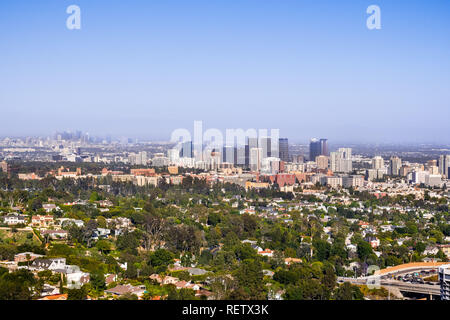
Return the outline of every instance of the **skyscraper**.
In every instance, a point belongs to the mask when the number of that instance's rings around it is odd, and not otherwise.
[[[247,143],[245,146],[245,166],[246,168],[250,168],[250,150],[253,148],[257,148],[258,146],[258,138],[248,137],[247,139]]]
[[[261,167],[261,164],[263,156],[263,149],[261,148],[251,148],[250,151],[250,169],[253,171],[260,171]]]
[[[192,141],[187,141],[182,143],[180,153],[180,157],[191,158],[193,157],[193,146]]]
[[[321,144],[319,140],[315,138],[312,138],[310,142],[310,147],[309,160],[314,162],[317,156],[321,155]]]
[[[233,146],[225,146],[223,147],[222,158],[222,162],[229,163],[236,165],[237,163],[237,148]]]
[[[339,148],[337,152],[331,152],[330,155],[330,167],[333,172],[341,172],[348,173],[352,171],[353,170],[352,165],[352,149],[350,148]]]
[[[328,144],[327,139],[320,139],[312,138],[310,142],[310,155],[309,160],[311,161],[315,161],[316,157],[320,155],[329,156]]]
[[[448,178],[449,176],[450,159],[450,155],[441,155],[439,159],[439,174],[443,175]]]
[[[384,164],[384,159],[380,156],[376,156],[372,158],[372,169],[379,169],[383,168]]]
[[[400,169],[402,165],[402,162],[400,158],[396,156],[392,156],[390,159],[389,170],[389,175],[396,176],[398,176],[400,172]]]
[[[261,138],[260,138],[258,147],[261,148],[262,148],[262,157],[264,158],[271,157],[271,149],[272,147],[271,142],[271,138],[267,137],[263,137]]]
[[[320,139],[320,145],[321,151],[321,155],[328,156],[329,156],[328,144],[327,139]]]
[[[279,141],[279,158],[283,161],[288,162],[289,160],[289,154],[288,139],[286,138],[280,138]]]

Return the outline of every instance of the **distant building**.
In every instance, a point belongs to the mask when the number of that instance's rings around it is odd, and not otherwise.
[[[449,172],[450,162],[450,155],[441,155],[439,159],[439,174],[443,175],[447,178],[450,178]]]
[[[68,231],[66,230],[45,230],[41,232],[41,235],[45,237],[46,236],[47,236],[51,239],[56,240],[67,239],[68,235]]]
[[[113,288],[112,288],[105,290],[105,293],[110,294],[114,296],[119,297],[126,294],[134,294],[138,296],[138,297],[142,297],[145,291],[145,286],[141,285],[142,286],[134,286],[130,284],[127,284],[123,285],[119,285]]]
[[[49,215],[44,216],[42,215],[35,215],[37,216],[32,216],[31,223],[33,227],[45,228],[53,226],[54,222],[54,220],[53,216]]]
[[[62,166],[58,169],[57,173],[57,177],[62,178],[66,177],[67,178],[72,178],[77,177],[82,175],[81,168],[77,168],[75,172],[71,172],[67,170]]]
[[[131,169],[130,172],[132,175],[151,176],[155,175],[155,169],[151,168],[147,168],[149,169]]]
[[[168,169],[169,174],[176,174],[174,175],[178,174],[178,166],[169,166]]]
[[[162,167],[167,166],[170,164],[170,159],[166,157],[165,157],[163,153],[157,153],[152,160],[152,166],[158,167]]]
[[[192,141],[186,141],[181,144],[180,157],[191,158],[193,158],[193,145]]]
[[[310,161],[314,161],[317,156],[321,155],[320,147],[320,143],[318,139],[314,138],[310,140],[309,155],[309,159]]]
[[[296,155],[292,156],[292,162],[295,163],[303,164],[304,162],[304,156],[302,155]]]
[[[254,148],[250,149],[250,169],[253,171],[260,171],[262,162],[263,154],[263,148]]]
[[[333,172],[337,172],[348,173],[352,172],[353,169],[352,164],[352,149],[350,148],[339,148],[337,152],[331,152],[330,155],[330,167]]]
[[[318,169],[327,169],[329,165],[329,159],[328,157],[324,155],[320,155],[315,158],[315,161]]]
[[[440,292],[441,300],[450,300],[450,264],[446,264],[448,265],[441,265],[438,270],[440,287]]]
[[[237,157],[238,155],[237,148],[233,146],[224,146],[223,148],[222,157],[222,161],[223,163],[227,163],[235,165],[238,164],[238,160]]]
[[[279,141],[279,157],[282,161],[289,162],[290,158],[289,157],[289,152],[288,139],[286,138],[280,138]]]
[[[42,258],[43,256],[44,255],[37,254],[30,252],[22,252],[24,253],[19,253],[14,256],[14,260],[16,263],[23,262],[30,262],[38,258]]]
[[[440,187],[442,183],[442,176],[439,174],[427,174],[425,177],[425,184],[432,187],[436,186]]]
[[[343,176],[342,179],[342,183],[343,187],[347,188],[354,187],[360,187],[364,186],[364,179],[362,176],[356,175],[352,175],[348,176]]]
[[[376,156],[372,158],[372,163],[371,168],[376,170],[384,167],[384,159],[380,156]]]
[[[402,166],[402,162],[400,158],[396,156],[392,156],[390,159],[389,170],[389,175],[394,176],[398,176],[400,173],[400,169]]]
[[[259,145],[258,147],[262,149],[262,160],[263,158],[272,157],[272,147],[271,138],[267,137],[261,137],[259,141]],[[277,156],[279,155],[275,155],[273,156]]]
[[[324,185],[330,186],[332,188],[338,188],[342,186],[342,181],[343,183],[342,177],[336,176],[322,176],[320,179],[320,183]]]
[[[16,213],[10,213],[3,217],[3,223],[9,225],[25,224],[26,222],[26,217],[27,216]]]
[[[51,271],[58,270],[64,270],[66,267],[66,259],[64,258],[41,259],[40,259],[36,259],[32,262],[31,267],[32,269],[41,270],[53,270]]]

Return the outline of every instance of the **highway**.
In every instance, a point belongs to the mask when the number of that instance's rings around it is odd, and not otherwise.
[[[385,287],[392,287],[396,288],[401,291],[406,292],[434,295],[440,296],[440,285],[434,285],[415,283],[409,283],[395,280],[385,279],[375,276],[370,277],[352,278],[342,277],[338,277],[338,282],[349,282],[353,284],[364,285],[376,285],[376,281],[378,281],[379,285]]]

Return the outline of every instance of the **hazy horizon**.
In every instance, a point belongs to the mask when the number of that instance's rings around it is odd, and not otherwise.
[[[450,90],[450,32],[450,1],[329,1],[188,1],[134,1],[120,2],[76,0],[34,2],[19,0],[0,4],[0,110],[3,116],[0,136],[48,136],[56,131],[79,130],[98,136],[127,137],[163,141],[169,140],[171,132],[178,128],[185,128],[192,132],[194,120],[202,120],[205,128],[280,129],[280,136],[289,138],[290,142],[307,141],[312,137],[327,138],[334,143],[423,143],[450,144]],[[81,30],[67,30],[66,25],[66,8],[73,3],[81,7]],[[382,30],[367,30],[367,6],[375,4],[381,8]]]

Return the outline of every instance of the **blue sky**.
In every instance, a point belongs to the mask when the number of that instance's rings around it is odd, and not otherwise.
[[[84,130],[92,134],[161,139],[169,139],[171,131],[177,128],[192,129],[194,120],[202,120],[204,128],[279,128],[281,133],[292,141],[326,136],[331,141],[366,142],[437,142],[450,143],[450,1],[356,0],[349,1],[231,0],[186,1],[158,0],[137,1],[65,0],[40,1],[6,0],[0,2],[0,111],[3,117],[0,135],[49,134],[57,130]],[[368,30],[366,26],[366,7],[376,3],[381,9],[382,30]],[[73,3],[81,8],[81,30],[67,30],[66,25],[66,8]]]

